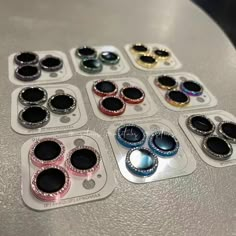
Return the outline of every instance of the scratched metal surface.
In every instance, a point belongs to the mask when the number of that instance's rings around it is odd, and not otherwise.
[[[191,146],[193,153],[197,161],[197,169],[192,175],[174,179],[142,185],[136,185],[128,182],[120,174],[112,153],[106,133],[109,123],[97,119],[93,114],[85,89],[85,84],[90,78],[74,75],[70,83],[79,86],[84,97],[89,118],[89,122],[83,129],[93,129],[103,135],[108,147],[117,183],[117,187],[113,194],[105,200],[43,212],[36,212],[29,209],[22,202],[20,192],[20,159],[19,152],[22,145],[29,137],[16,134],[10,129],[10,94],[16,87],[8,81],[7,62],[8,55],[19,50],[45,50],[56,49],[64,51],[69,55],[69,49],[77,45],[87,44],[91,45],[95,44],[99,45],[112,44],[121,48],[127,43],[139,41],[164,43],[171,47],[184,65],[182,69],[197,74],[219,100],[218,109],[224,109],[236,115],[236,107],[232,98],[236,96],[236,59],[235,50],[221,30],[200,10],[189,1],[153,0],[146,1],[128,0],[115,1],[103,0],[98,1],[94,0],[80,1],[76,0],[60,1],[33,1],[25,0],[17,1],[11,0],[5,1],[1,0],[0,15],[0,109],[1,113],[0,136],[0,236],[49,235],[171,235],[236,235],[236,184],[236,167],[223,168],[217,169],[203,163]],[[163,117],[170,120],[177,125],[178,113],[172,112],[165,109],[149,87],[149,92],[153,95],[161,111],[155,117]],[[147,73],[141,72],[132,66],[128,76],[138,76],[142,81],[146,79]]]

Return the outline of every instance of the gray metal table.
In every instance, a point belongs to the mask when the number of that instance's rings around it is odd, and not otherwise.
[[[70,48],[81,44],[96,45],[112,44],[122,49],[126,43],[139,41],[146,42],[159,42],[170,46],[183,63],[183,70],[197,74],[218,99],[217,109],[224,109],[236,115],[236,108],[232,98],[236,95],[235,85],[236,57],[234,48],[219,28],[200,10],[189,1],[153,0],[146,1],[128,0],[115,1],[103,0],[97,1],[93,0],[85,1],[72,0],[66,1],[6,1],[1,1],[0,13],[0,40],[1,44],[0,57],[0,109],[1,113],[0,132],[0,235],[4,236],[47,235],[221,235],[236,235],[236,184],[236,167],[222,168],[214,168],[207,165],[200,159],[196,152],[192,150],[197,161],[197,169],[192,175],[143,185],[136,185],[128,182],[121,175],[114,159],[110,145],[108,146],[116,180],[117,187],[111,196],[104,200],[42,212],[32,211],[22,203],[20,191],[20,149],[22,145],[29,137],[16,134],[10,129],[10,94],[16,87],[8,81],[7,57],[11,53],[22,49],[35,50],[45,50],[56,49],[68,52]],[[100,122],[98,128],[98,119],[94,116],[84,87],[88,78],[80,78],[74,73],[73,79],[68,82],[80,87],[86,102],[86,108],[91,121],[82,129],[94,129],[102,135],[108,144],[108,139],[105,135],[110,122]],[[174,113],[165,109],[155,117],[164,116],[177,125],[178,113]],[[145,72],[139,71],[132,66],[129,75],[136,76],[145,76]],[[160,102],[155,95],[155,102],[162,107]],[[186,142],[190,145],[186,137]]]

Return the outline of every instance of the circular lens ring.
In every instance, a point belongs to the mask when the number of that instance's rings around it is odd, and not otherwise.
[[[19,112],[18,117],[18,122],[24,127],[29,129],[33,129],[40,128],[48,124],[48,123],[50,119],[50,113],[46,107],[40,106],[29,106],[24,108]],[[46,114],[44,119],[38,122],[31,122],[27,121],[23,118],[24,114],[24,113],[28,111],[28,109],[36,109],[34,108],[42,110]]]
[[[131,52],[135,54],[139,54],[148,53],[149,51],[148,47],[141,43],[135,43],[137,44],[133,44],[130,49]]]
[[[65,164],[68,171],[72,173],[74,175],[83,177],[90,176],[96,172],[99,168],[101,160],[101,157],[97,150],[96,151],[93,147],[87,146],[81,146],[74,148],[68,153],[68,157]],[[74,166],[71,161],[71,158],[74,152],[75,153],[77,151],[84,150],[84,149],[88,150],[91,152],[93,152],[96,157],[96,163],[91,168],[87,169],[79,169]]]
[[[16,54],[15,54],[14,58],[14,62],[19,66],[26,65],[32,65],[37,64],[39,60],[39,56],[36,53],[28,51],[24,51],[26,52],[20,52]],[[23,58],[25,57],[31,57],[29,60],[29,58],[25,60]]]
[[[98,80],[94,82],[93,87],[93,92],[97,95],[101,97],[108,96],[113,96],[117,94],[118,90],[118,86],[113,82],[109,80]],[[104,92],[98,89],[97,86],[101,83],[105,83],[103,82],[109,83],[115,88],[114,91],[110,92]]]
[[[32,163],[36,166],[41,168],[42,167],[46,165],[60,165],[64,158],[65,151],[65,147],[63,143],[59,140],[54,138],[44,138],[39,140],[34,143],[33,144],[30,149],[29,153],[29,157]],[[35,149],[39,146],[37,145],[50,141],[48,142],[52,142],[56,143],[60,148],[60,152],[59,155],[54,158],[50,160],[42,160],[37,157],[35,153]]]
[[[212,134],[215,130],[215,124],[212,122],[213,121],[204,115],[194,115],[196,114],[189,116],[186,122],[188,128],[193,132],[198,135],[205,136]],[[206,131],[198,129],[194,126],[192,121],[194,121],[192,120],[197,118],[199,117],[200,119],[204,119],[211,127],[212,128]]]
[[[139,65],[147,69],[150,69],[156,66],[158,62],[155,56],[152,54],[144,53],[146,54],[140,54],[137,59],[136,61],[138,65]],[[143,58],[149,58],[154,62],[150,63],[152,62],[147,62],[143,61],[142,57]]]
[[[19,80],[26,82],[28,82],[33,81],[39,79],[39,78],[41,75],[41,71],[38,66],[30,65],[24,65],[17,67],[15,71],[15,77]],[[34,70],[34,73],[29,75],[27,75],[29,74],[25,75],[21,73],[28,70]]]
[[[182,91],[190,96],[198,96],[202,95],[203,91],[203,89],[202,85],[195,81],[191,80],[189,80],[182,82],[180,85],[180,87],[181,91]],[[187,83],[192,83],[196,86],[199,87],[199,91],[194,91],[189,89],[184,85]]]
[[[203,140],[202,144],[202,148],[205,153],[212,158],[216,160],[223,161],[229,159],[233,152],[233,149],[230,143],[226,140],[223,138],[219,137],[216,135],[208,135],[210,136],[206,136]],[[220,140],[226,144],[229,150],[230,151],[226,154],[218,154],[211,150],[207,145],[208,140],[212,138],[216,138]]]
[[[95,58],[87,58],[82,60],[81,59],[80,65],[80,69],[85,72],[89,74],[94,74],[98,73],[102,71],[103,67],[102,63],[100,62],[101,61]],[[95,63],[99,66],[95,67],[90,67],[85,64],[90,62]]]
[[[52,202],[57,201],[63,197],[65,196],[65,195],[69,190],[71,184],[69,175],[67,171],[63,167],[55,165],[45,166],[38,170],[33,176],[31,182],[31,190],[35,197],[36,197],[41,200],[46,201]],[[65,180],[65,182],[62,188],[59,190],[55,192],[51,193],[44,192],[38,188],[37,181],[38,176],[44,171],[46,171],[50,169],[56,169],[60,171],[64,174]]]
[[[56,114],[68,114],[73,112],[76,108],[77,102],[75,98],[71,95],[70,94],[66,94],[62,93],[64,94],[56,94],[51,96],[48,101],[48,107],[50,110],[52,112]],[[54,99],[58,98],[60,96],[67,96],[68,98],[68,99],[72,100],[72,105],[70,107],[63,109],[57,108],[52,104]]]
[[[129,150],[127,153],[125,161],[127,169],[133,174],[140,177],[147,177],[153,174],[154,174],[157,169],[158,165],[158,156],[153,153],[150,149],[143,147],[136,147],[134,148]],[[147,169],[143,169],[135,167],[132,163],[131,159],[131,155],[134,151],[138,151],[142,152],[143,151],[148,153],[153,162],[152,167]]]
[[[87,58],[87,59],[91,58],[95,58],[97,57],[97,53],[96,49],[93,48],[88,46],[83,46],[78,48],[77,48],[75,52],[75,55],[80,58],[83,59]],[[86,51],[87,49],[87,53],[86,53],[82,51]]]
[[[129,86],[122,88],[120,91],[120,97],[126,102],[130,104],[138,104],[143,102],[145,98],[145,94],[143,90],[142,89],[135,86]],[[141,95],[140,97],[136,99],[130,98],[126,95],[125,94],[125,90],[126,90],[129,89],[138,90],[138,91]]]
[[[224,131],[224,126],[227,125],[231,125],[235,127],[236,127],[236,123],[231,121],[223,121],[219,123],[218,128],[218,132],[225,138],[230,142],[232,143],[236,143],[236,138],[231,136]]]
[[[174,79],[176,78],[166,75],[160,75],[162,76],[158,76],[155,81],[155,83],[154,81],[155,85],[162,89],[167,90],[171,90],[177,88],[178,84],[178,82]],[[169,80],[169,83],[173,83],[172,85],[168,84],[170,85],[165,84],[160,80],[164,79]]]
[[[170,157],[176,155],[179,149],[179,142],[177,138],[172,134],[168,132],[164,131],[157,131],[153,133],[149,136],[148,144],[151,150],[158,155],[162,157]],[[165,136],[163,135],[170,137],[175,144],[175,145],[174,149],[165,151],[158,147],[154,144],[154,140],[155,136]]]
[[[120,60],[120,56],[115,52],[109,51],[104,51],[99,54],[99,59],[105,64],[110,65],[114,65],[118,64]],[[110,60],[106,58],[106,55],[109,54],[115,57],[115,59],[114,60]]]
[[[189,104],[190,102],[190,97],[186,94],[179,90],[174,89],[172,90],[168,90],[166,93],[165,98],[168,103],[176,107],[183,107]],[[177,92],[182,94],[180,95],[184,95],[186,99],[186,101],[184,102],[177,102],[179,101],[172,100],[170,96],[172,92]]]
[[[48,98],[47,92],[44,88],[35,86],[36,87],[31,86],[33,87],[26,87],[21,90],[18,95],[18,100],[22,105],[27,106],[37,105],[41,105],[47,101],[47,96]],[[36,101],[30,101],[25,99],[24,96],[25,93],[30,90],[34,90],[36,89],[43,95],[42,98]]]
[[[101,98],[99,102],[99,110],[106,115],[111,116],[118,116],[124,113],[126,108],[126,104],[125,103],[120,97],[114,96],[107,96],[102,98]],[[122,104],[122,107],[118,110],[110,110],[104,107],[103,102],[107,99],[109,99],[112,98],[119,100]]]
[[[47,72],[54,72],[59,70],[62,69],[63,65],[63,62],[61,58],[50,55],[49,55],[47,56],[46,56],[39,61],[39,64],[42,69]],[[46,64],[51,60],[54,61],[55,64],[56,61],[56,65],[54,64],[54,65],[50,65]]]
[[[165,49],[157,48],[153,50],[154,55],[158,58],[157,59],[166,61],[166,60],[170,59],[171,55],[169,51]]]
[[[146,139],[146,134],[144,130],[144,129],[137,125],[133,124],[124,124],[126,125],[121,125],[116,131],[116,138],[119,143],[124,146],[128,148],[132,148],[141,146],[145,143]],[[138,129],[142,136],[141,140],[140,140],[136,142],[130,142],[126,140],[122,137],[122,133],[124,129],[129,128],[132,127],[135,129]]]

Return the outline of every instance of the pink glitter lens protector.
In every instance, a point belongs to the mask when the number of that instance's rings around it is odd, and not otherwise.
[[[63,160],[65,151],[65,147],[63,143],[60,141],[54,138],[44,138],[35,142],[31,147],[29,153],[29,157],[31,161],[35,166],[40,167],[47,165],[59,165]]]
[[[70,187],[70,178],[68,173],[63,167],[54,165],[55,166],[47,166],[43,167],[40,169],[33,175],[31,183],[31,189],[33,194],[39,199],[45,201],[57,201],[63,197],[68,191]]]
[[[77,176],[85,177],[87,176],[91,176],[95,172],[98,170],[101,158],[99,153],[93,148],[89,146],[80,146],[82,147],[77,147],[71,150],[68,155],[68,159],[66,161],[66,166],[68,170],[68,171]]]

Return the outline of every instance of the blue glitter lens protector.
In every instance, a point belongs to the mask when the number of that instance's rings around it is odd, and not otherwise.
[[[148,142],[150,149],[155,153],[163,157],[167,157],[175,155],[178,151],[179,147],[179,142],[174,135],[171,134],[165,131],[157,131],[150,136]]]
[[[120,126],[116,131],[116,138],[119,143],[123,146],[130,148],[142,146],[145,142],[146,138],[146,135],[144,129],[139,126],[132,124],[127,124]]]
[[[189,81],[185,81],[180,84],[180,87],[181,91],[191,96],[199,96],[203,93],[203,89],[202,84],[201,86],[198,82],[191,80],[187,80]]]
[[[126,157],[126,161],[125,159],[127,169],[133,174],[142,177],[146,177],[151,175],[154,174],[157,169],[158,165],[158,157],[150,150],[146,148],[136,147],[137,148],[130,149],[127,154]]]

